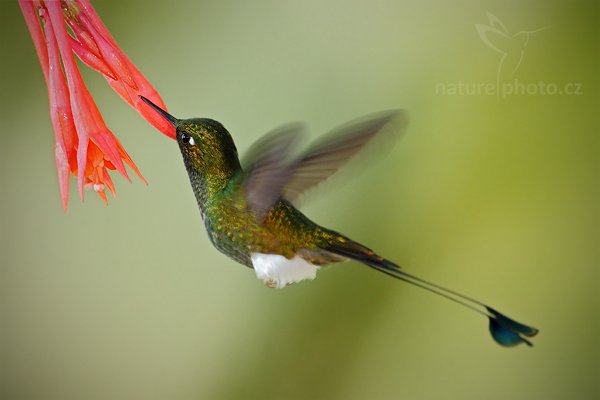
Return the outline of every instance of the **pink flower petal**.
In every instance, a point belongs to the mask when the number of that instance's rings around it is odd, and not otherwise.
[[[55,30],[55,34],[63,63],[64,70],[67,77],[72,109],[75,125],[79,138],[79,144],[77,153],[78,169],[78,186],[80,194],[83,200],[83,190],[88,142],[91,139],[100,147],[107,157],[116,167],[119,172],[127,177],[127,175],[112,134],[106,127],[92,97],[89,93],[78,70],[71,50],[69,36],[64,25],[61,6],[59,2],[45,2],[49,14],[51,23]]]
[[[45,79],[48,83],[48,65],[49,65],[45,39],[39,23],[38,16],[33,2],[25,0],[19,0],[19,3],[31,36],[39,59],[41,64]]]
[[[71,170],[75,170],[74,160],[75,158],[75,149],[77,145],[77,139],[74,125],[66,79],[62,72],[59,53],[53,29],[49,23],[47,14],[43,13],[42,18],[46,35],[45,41],[48,52],[47,57],[49,61],[49,70],[48,87],[51,119],[54,129],[56,142],[55,147],[55,157],[57,166],[59,181],[59,185],[64,209],[66,210],[68,202],[69,176]]]
[[[79,42],[75,39],[71,37],[71,44],[72,48],[75,53],[80,59],[83,62],[89,67],[104,75],[108,76],[112,79],[118,79],[118,77],[102,59]]]
[[[136,83],[138,89],[136,90],[129,85],[117,80],[105,76],[107,81],[115,91],[143,117],[162,133],[173,139],[175,138],[175,130],[173,126],[162,118],[148,106],[140,100],[139,96],[141,95],[149,99],[163,109],[167,110],[162,100],[156,91],[145,77],[125,55],[119,47],[96,13],[89,0],[77,0],[76,2],[81,14],[85,15],[88,29],[92,29],[108,43],[112,46],[112,51],[118,54],[118,58],[127,64],[127,69]]]
[[[101,55],[100,51],[90,32],[85,29],[77,19],[76,10],[71,13],[67,5],[67,10],[63,9],[63,13],[65,14],[65,19],[68,24],[73,32],[76,40],[80,43],[89,51],[98,57],[102,56]]]
[[[134,90],[138,91],[138,87],[128,67],[128,63],[123,58],[122,52],[117,48],[116,50],[110,42],[103,38],[89,21],[86,15],[79,14],[79,20],[82,24],[93,36],[99,48],[101,55],[104,60],[116,74],[123,81]]]
[[[104,182],[104,183],[106,186],[111,192],[114,198],[115,196],[116,198],[116,192],[114,184],[111,177],[109,173],[105,173],[103,178]]]
[[[71,171],[68,159],[64,150],[62,146],[57,142],[55,145],[55,160],[57,168],[59,184],[63,208],[66,212],[68,203],[69,188],[70,180],[69,180]]]
[[[73,52],[86,64],[102,74],[115,91],[147,120],[163,133],[171,138],[175,138],[175,129],[139,99],[141,94],[165,109],[164,104],[156,91],[142,74],[120,49],[98,16],[88,0],[48,0],[44,1],[18,0],[42,67],[49,92],[50,114],[55,134],[55,158],[63,207],[67,209],[70,173],[77,176],[78,188],[82,201],[84,188],[92,189],[107,203],[106,188],[115,196],[115,188],[109,170],[117,170],[129,181],[125,163],[131,168],[143,182],[147,183],[134,163],[117,139],[107,127],[82,78],[74,58]],[[67,23],[73,36],[67,31]]]

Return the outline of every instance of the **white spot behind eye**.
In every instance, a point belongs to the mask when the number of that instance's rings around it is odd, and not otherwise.
[[[195,142],[193,137],[191,135],[189,139],[189,144],[193,146],[194,144],[195,146]]]

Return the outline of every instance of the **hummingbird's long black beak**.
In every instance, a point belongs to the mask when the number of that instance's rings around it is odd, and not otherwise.
[[[160,114],[168,121],[174,126],[176,127],[179,121],[179,120],[171,115],[167,112],[156,105],[148,99],[145,97],[140,95],[140,98],[147,104]]]

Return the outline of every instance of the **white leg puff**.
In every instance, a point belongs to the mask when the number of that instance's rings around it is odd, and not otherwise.
[[[252,253],[251,258],[255,272],[258,278],[270,287],[275,288],[282,288],[290,284],[304,280],[315,278],[318,267],[298,256],[288,259],[281,255],[273,254]]]

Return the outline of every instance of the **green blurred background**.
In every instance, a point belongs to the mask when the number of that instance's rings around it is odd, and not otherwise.
[[[412,116],[406,137],[385,158],[347,184],[319,194],[302,209],[317,222],[343,232],[405,266],[408,271],[472,295],[541,330],[533,348],[502,349],[490,339],[485,320],[453,304],[352,263],[323,270],[316,281],[270,291],[251,272],[216,252],[208,241],[175,143],[158,133],[118,98],[98,75],[86,69],[84,76],[107,122],[149,181],[149,186],[116,178],[118,197],[107,207],[90,191],[82,205],[73,186],[68,213],[62,212],[53,157],[53,136],[44,81],[34,49],[16,1],[0,2],[2,48],[0,166],[2,184],[0,282],[0,399],[398,399],[596,399],[600,397],[599,306],[599,102],[600,38],[598,2],[556,1],[417,1],[93,2],[115,39],[162,95],[172,113],[180,117],[205,116],[221,120],[232,133],[241,153],[267,130],[290,120],[308,121],[314,136],[352,118],[382,109],[406,108]],[[580,84],[581,94],[496,96],[436,94],[438,85],[495,82],[500,57],[479,38],[474,24],[488,24],[488,11],[499,18],[511,33],[551,26],[531,37],[515,78],[524,83]]]

